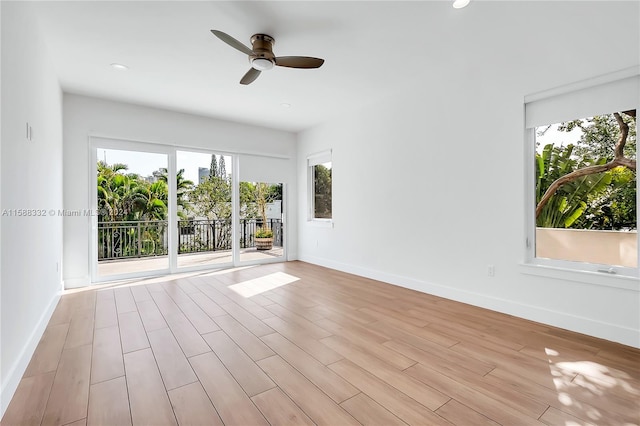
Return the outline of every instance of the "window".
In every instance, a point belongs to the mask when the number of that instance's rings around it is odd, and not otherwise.
[[[331,151],[326,151],[310,156],[307,160],[309,187],[309,220],[332,220],[332,164]]]
[[[558,90],[550,96],[545,94],[529,97],[525,105],[529,152],[528,161],[529,188],[528,201],[527,262],[534,264],[626,276],[638,276],[637,190],[636,167],[636,114],[639,102],[638,97],[639,80],[635,69],[630,76],[609,77],[609,81]]]

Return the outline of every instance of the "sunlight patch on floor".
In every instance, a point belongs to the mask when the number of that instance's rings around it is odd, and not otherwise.
[[[228,288],[240,295],[247,298],[263,293],[299,280],[299,278],[282,272],[277,272],[258,278],[231,285]]]
[[[624,372],[597,362],[584,360],[578,361],[560,361],[562,355],[556,349],[544,348],[549,360],[549,367],[557,393],[558,400],[563,406],[568,408],[568,413],[581,413],[583,417],[591,421],[600,422],[607,418],[597,406],[597,399],[615,391],[615,388],[621,389],[626,393],[633,395],[640,395],[640,389],[633,386],[633,378]],[[567,420],[565,426],[573,425],[574,422]]]

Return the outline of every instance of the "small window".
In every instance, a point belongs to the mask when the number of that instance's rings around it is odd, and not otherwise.
[[[532,157],[528,158],[530,191],[528,195],[529,227],[527,242],[527,258],[529,263],[587,271],[638,276],[638,260],[636,150],[636,115],[639,100],[633,94],[638,90],[638,77],[633,77],[567,91],[551,96],[543,96],[526,103],[526,120]]]
[[[307,161],[308,168],[309,190],[309,220],[332,220],[332,170],[331,151],[325,151],[325,152],[310,156]]]

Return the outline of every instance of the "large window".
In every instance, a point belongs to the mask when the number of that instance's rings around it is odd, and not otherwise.
[[[637,190],[636,167],[636,114],[638,107],[638,76],[631,76],[531,100],[526,105],[526,118],[530,155],[528,159],[532,191],[529,195],[529,229],[527,237],[528,259],[530,263],[617,275],[638,276]]]
[[[308,162],[309,198],[309,220],[332,220],[332,166],[331,151],[326,151],[309,157]]]

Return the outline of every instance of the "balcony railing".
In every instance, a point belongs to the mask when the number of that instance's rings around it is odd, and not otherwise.
[[[115,222],[98,222],[98,261],[168,255],[168,244],[167,221],[115,221]],[[231,250],[232,236],[231,220],[219,219],[221,220],[178,220],[178,254],[197,253]],[[255,231],[264,224],[258,219],[241,219],[239,224],[240,248],[248,248],[255,247]],[[274,233],[273,246],[282,248],[283,234],[282,221],[278,219],[267,219],[267,225]]]
[[[179,246],[178,253],[197,253],[231,249],[231,219],[226,220],[189,220],[179,221]],[[240,248],[248,248],[255,247],[255,231],[263,225],[262,220],[256,219],[241,219],[239,224],[240,242]],[[278,219],[267,219],[267,226],[274,232],[274,239],[273,246],[282,247],[282,222]]]
[[[134,258],[163,255],[168,254],[167,221],[116,221],[114,222],[98,222],[98,260]]]

